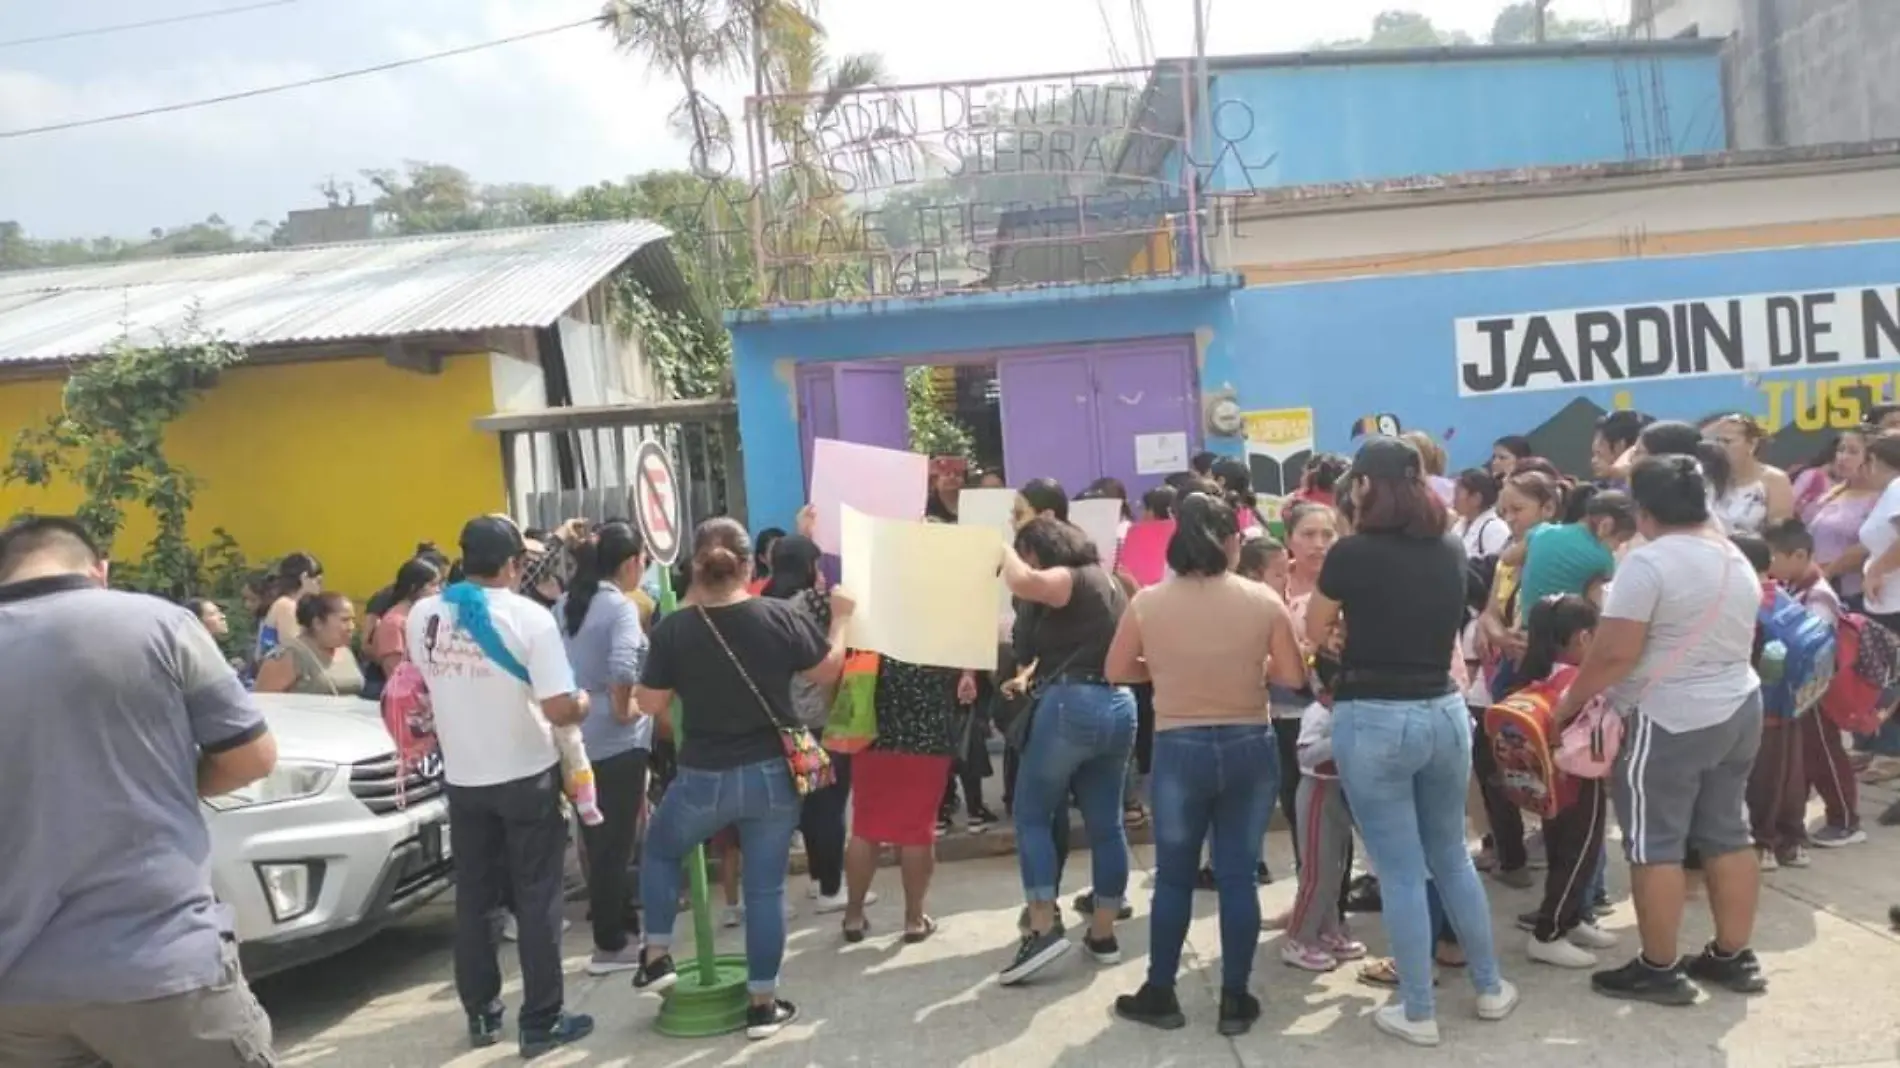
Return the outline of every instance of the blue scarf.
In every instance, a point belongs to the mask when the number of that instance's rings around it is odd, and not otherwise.
[[[525,684],[531,683],[528,670],[507,647],[494,625],[485,588],[470,582],[464,581],[449,585],[442,593],[443,600],[457,609],[457,626],[468,634],[487,657],[508,673]]]

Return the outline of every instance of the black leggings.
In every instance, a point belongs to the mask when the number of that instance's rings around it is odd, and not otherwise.
[[[832,752],[831,757],[836,776],[835,784],[805,796],[801,804],[800,829],[804,838],[810,877],[816,881],[823,896],[835,896],[842,887],[846,842],[846,809],[851,787],[851,760],[848,755]]]
[[[593,765],[599,807],[605,820],[596,826],[581,825],[581,835],[586,857],[592,931],[596,949],[613,954],[626,948],[630,935],[637,936],[640,930],[634,906],[636,898],[628,874],[640,817],[646,798],[648,752],[636,749],[597,760]]]
[[[1474,719],[1472,752],[1474,773],[1477,778],[1500,870],[1510,871],[1522,869],[1528,864],[1522,812],[1504,793],[1501,777],[1487,736],[1483,728],[1483,710],[1473,706]]]
[[[1280,775],[1279,802],[1293,846],[1296,870],[1300,862],[1300,836],[1296,805],[1298,791],[1302,776],[1298,758],[1298,741],[1301,725],[1299,718],[1273,718],[1272,723],[1278,748]],[[1351,865],[1350,860],[1346,866],[1349,878]],[[1261,861],[1265,861],[1264,850]]]

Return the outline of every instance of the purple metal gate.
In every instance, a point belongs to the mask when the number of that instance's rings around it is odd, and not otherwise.
[[[1168,472],[1139,473],[1135,439],[1150,434],[1184,434],[1190,454],[1198,448],[1201,439],[1192,363],[1192,341],[1187,338],[1160,338],[997,354],[1006,473],[1014,486],[1036,477],[1053,477],[1073,494],[1101,476],[1119,478],[1133,499],[1159,483]]]
[[[1013,486],[1037,477],[1054,478],[1073,494],[1104,475],[1121,479],[1133,499],[1159,483],[1168,472],[1139,473],[1135,439],[1152,434],[1185,434],[1190,454],[1199,448],[1201,436],[1193,366],[1193,342],[1187,337],[1169,337],[1037,349],[963,354],[958,362],[995,362],[1000,400],[1005,473]],[[822,437],[899,449],[910,448],[903,365],[895,361],[802,364],[797,371],[801,444],[808,485],[812,440]]]

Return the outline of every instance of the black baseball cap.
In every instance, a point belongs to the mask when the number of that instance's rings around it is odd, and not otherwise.
[[[1372,435],[1365,439],[1353,460],[1350,471],[1351,476],[1398,480],[1417,479],[1422,471],[1422,460],[1417,448],[1400,438],[1383,435]]]
[[[502,516],[484,515],[472,519],[465,524],[458,539],[463,558],[470,566],[485,565],[498,567],[525,553],[527,546],[521,531],[512,520]]]

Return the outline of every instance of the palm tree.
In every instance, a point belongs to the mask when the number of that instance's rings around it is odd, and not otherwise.
[[[815,38],[823,33],[812,14],[816,0],[606,0],[599,21],[621,49],[644,58],[649,67],[657,67],[677,77],[685,93],[669,117],[676,130],[693,138],[693,168],[705,175],[714,174],[716,153],[726,153],[729,166],[732,144],[732,121],[705,88],[707,82],[742,71],[750,72],[755,95],[764,96],[768,88],[766,73],[768,42]]]

